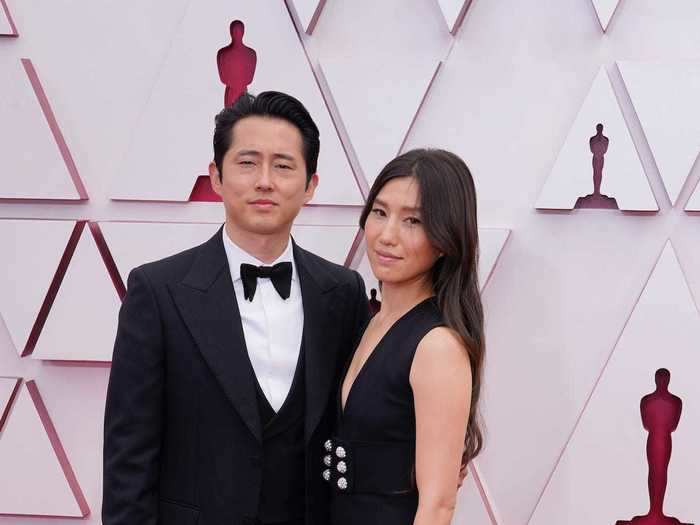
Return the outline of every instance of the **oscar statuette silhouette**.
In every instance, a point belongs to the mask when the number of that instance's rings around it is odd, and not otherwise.
[[[221,82],[225,85],[224,103],[226,107],[232,104],[239,96],[245,92],[247,87],[253,80],[257,62],[257,55],[255,51],[243,43],[244,25],[240,20],[235,20],[230,25],[231,43],[217,51],[217,65]]]
[[[678,397],[669,392],[670,374],[669,370],[662,368],[656,371],[655,376],[656,390],[642,398],[640,407],[643,426],[648,432],[646,451],[649,469],[648,474],[648,487],[650,502],[649,512],[645,515],[637,516],[628,521],[618,520],[615,525],[694,525],[687,523],[683,523],[676,518],[663,515],[663,503],[667,488],[668,470],[672,449],[672,442],[671,433],[676,430],[679,423],[682,410],[682,400]]]
[[[593,181],[594,189],[593,193],[577,199],[575,209],[588,208],[619,209],[615,199],[601,193],[600,191],[603,175],[604,157],[608,150],[610,139],[603,134],[604,124],[598,123],[596,127],[596,134],[589,139],[589,147],[592,154]]]

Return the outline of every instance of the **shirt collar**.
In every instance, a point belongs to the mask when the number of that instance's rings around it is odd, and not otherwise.
[[[292,249],[293,244],[290,239],[283,253],[274,261],[268,264],[264,263],[244,250],[232,241],[228,235],[224,226],[222,229],[223,242],[233,282],[240,280],[240,268],[241,264],[250,264],[256,266],[273,266],[278,263],[285,262],[290,262],[292,265],[292,280],[297,281],[298,277]]]

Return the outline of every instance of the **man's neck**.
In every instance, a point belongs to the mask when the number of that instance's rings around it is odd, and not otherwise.
[[[225,225],[225,233],[231,241],[243,250],[260,261],[267,264],[271,263],[280,257],[286,249],[290,239],[290,231],[288,230],[265,235],[261,234],[246,232],[233,226],[228,220]]]

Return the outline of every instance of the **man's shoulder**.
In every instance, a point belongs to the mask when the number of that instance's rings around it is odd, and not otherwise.
[[[307,268],[311,272],[322,272],[329,276],[340,284],[351,284],[356,285],[360,278],[357,272],[344,266],[330,261],[297,245],[296,248],[303,257],[303,261]]]
[[[202,244],[163,258],[155,261],[147,262],[135,268],[131,271],[144,274],[152,284],[166,284],[181,281],[185,276],[200,253],[204,245]]]

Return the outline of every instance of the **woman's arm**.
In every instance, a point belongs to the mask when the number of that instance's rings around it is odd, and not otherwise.
[[[472,381],[469,359],[461,339],[451,329],[440,327],[430,331],[419,344],[411,367],[410,380],[413,392],[416,417],[416,480],[419,493],[419,503],[414,525],[448,525],[452,518],[456,502],[456,495],[470,406]]]

